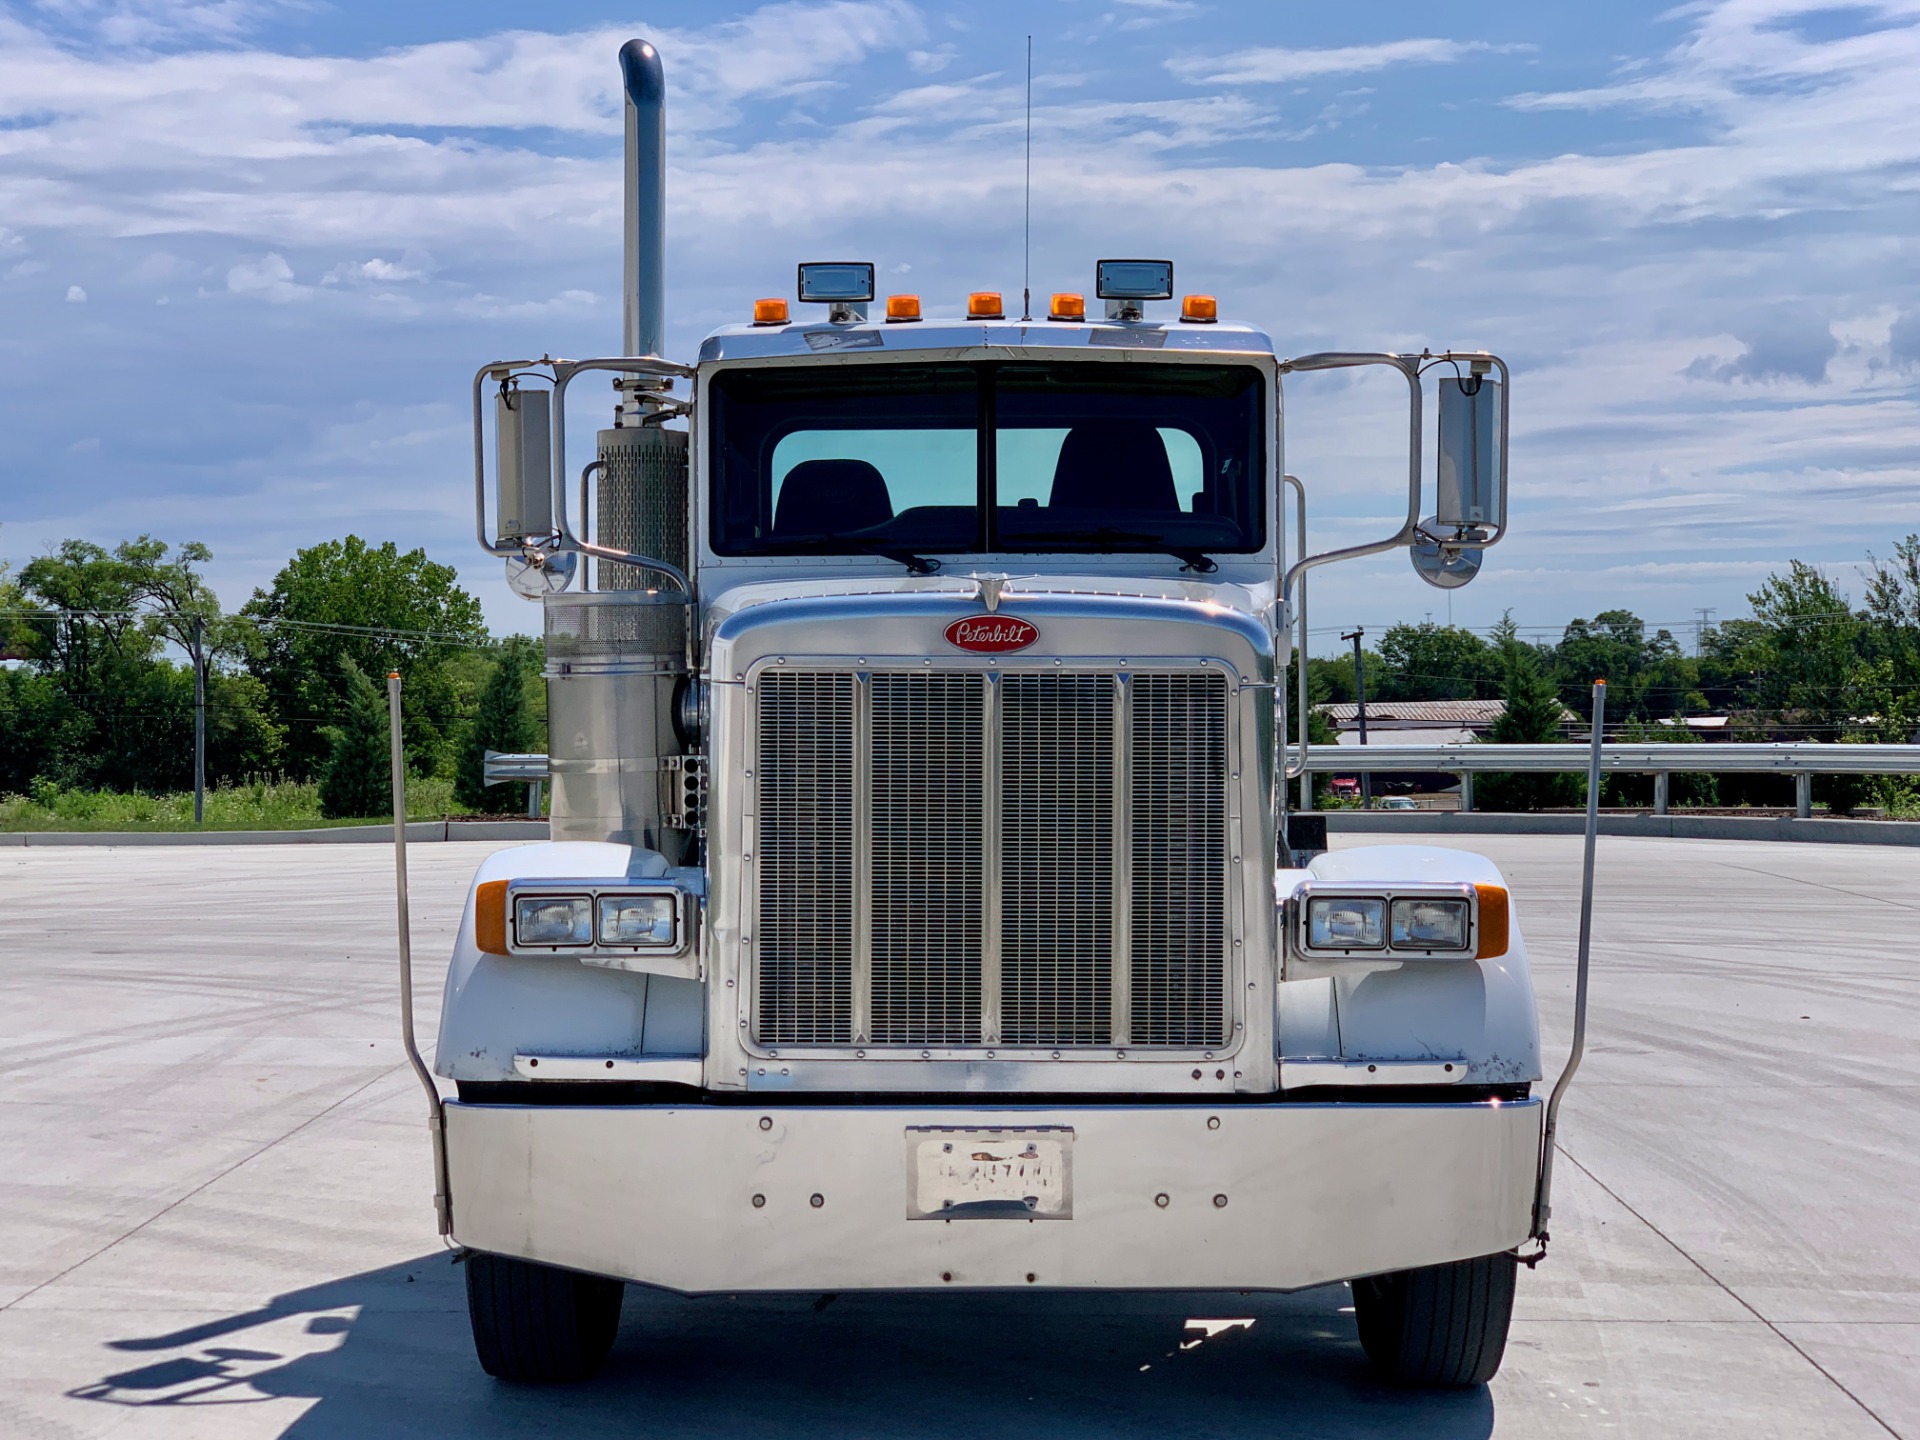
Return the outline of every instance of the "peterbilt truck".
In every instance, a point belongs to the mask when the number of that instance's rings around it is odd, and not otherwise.
[[[1490,861],[1456,850],[1382,844],[1329,851],[1288,796],[1305,754],[1286,687],[1306,572],[1322,562],[1404,546],[1436,585],[1467,580],[1505,529],[1507,366],[1485,351],[1282,355],[1260,330],[1219,317],[1214,297],[1178,291],[1168,260],[1100,260],[1085,293],[1051,293],[1037,315],[985,289],[945,307],[876,292],[870,263],[799,263],[794,294],[749,301],[684,364],[663,357],[664,72],[651,45],[622,48],[627,118],[624,337],[618,356],[491,362],[473,380],[477,537],[544,612],[552,839],[497,851],[475,873],[445,984],[433,1096],[440,1229],[463,1254],[473,1334],[483,1368],[514,1382],[585,1378],[609,1353],[628,1282],[691,1294],[1009,1289],[1286,1291],[1349,1281],[1360,1342],[1382,1376],[1403,1384],[1478,1385],[1501,1361],[1520,1251],[1543,1232],[1543,1106],[1535,1001],[1513,899]],[[1315,555],[1287,517],[1282,386],[1294,373],[1380,364],[1408,381],[1408,516],[1392,537]],[[568,457],[567,394],[583,375],[614,383],[614,415],[588,456]]]

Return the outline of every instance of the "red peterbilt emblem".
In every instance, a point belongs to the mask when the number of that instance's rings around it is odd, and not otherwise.
[[[1038,628],[1029,621],[1009,615],[992,614],[984,616],[962,618],[951,623],[944,632],[947,641],[958,648],[977,653],[1004,653],[1021,650],[1034,644],[1039,637]]]

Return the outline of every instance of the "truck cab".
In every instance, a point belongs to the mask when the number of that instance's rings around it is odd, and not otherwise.
[[[691,1293],[1002,1288],[1287,1290],[1350,1280],[1363,1344],[1388,1379],[1481,1384],[1500,1363],[1520,1246],[1539,1232],[1540,1048],[1524,944],[1504,878],[1484,858],[1408,845],[1311,853],[1288,843],[1285,679],[1305,571],[1315,563],[1286,522],[1282,379],[1296,369],[1389,362],[1411,378],[1413,491],[1405,543],[1443,570],[1496,540],[1503,525],[1459,513],[1485,483],[1442,473],[1440,518],[1420,520],[1420,397],[1436,367],[1480,432],[1440,442],[1470,470],[1491,447],[1476,392],[1505,390],[1505,367],[1481,353],[1283,358],[1261,330],[1219,320],[1214,297],[1176,294],[1171,261],[1099,261],[1092,294],[1054,293],[1037,314],[984,290],[923,313],[919,296],[876,297],[868,264],[800,265],[794,296],[757,299],[684,364],[658,356],[658,129],[664,86],[651,46],[628,44],[629,294],[626,353],[598,360],[495,361],[474,378],[479,539],[545,609],[553,839],[495,853],[476,872],[447,976],[436,1058],[441,1229],[464,1250],[475,1341],[486,1370],[513,1381],[582,1378],[607,1354],[626,1282]],[[582,374],[614,375],[619,407],[575,485],[566,456],[566,393]]]

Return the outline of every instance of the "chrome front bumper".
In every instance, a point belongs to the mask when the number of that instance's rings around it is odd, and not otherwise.
[[[1538,1163],[1541,1108],[1533,1100],[1509,1103],[1216,1105],[515,1107],[450,1103],[445,1107],[454,1236],[461,1245],[690,1292],[1044,1286],[1072,1288],[1289,1289],[1512,1249],[1528,1236]],[[1073,1219],[1052,1224],[1017,1218],[908,1220],[905,1131],[916,1126],[995,1128],[1065,1125],[1073,1129]]]

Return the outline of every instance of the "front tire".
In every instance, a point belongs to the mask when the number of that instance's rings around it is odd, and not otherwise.
[[[606,1358],[617,1332],[624,1291],[623,1282],[520,1259],[472,1251],[465,1261],[468,1308],[476,1352],[483,1369],[495,1378],[516,1383],[560,1383],[584,1380],[596,1373]]]
[[[1517,1262],[1511,1252],[1371,1277],[1353,1282],[1355,1317],[1362,1346],[1377,1373],[1394,1384],[1422,1387],[1464,1387],[1484,1384],[1496,1375],[1504,1353],[1514,1302]]]

